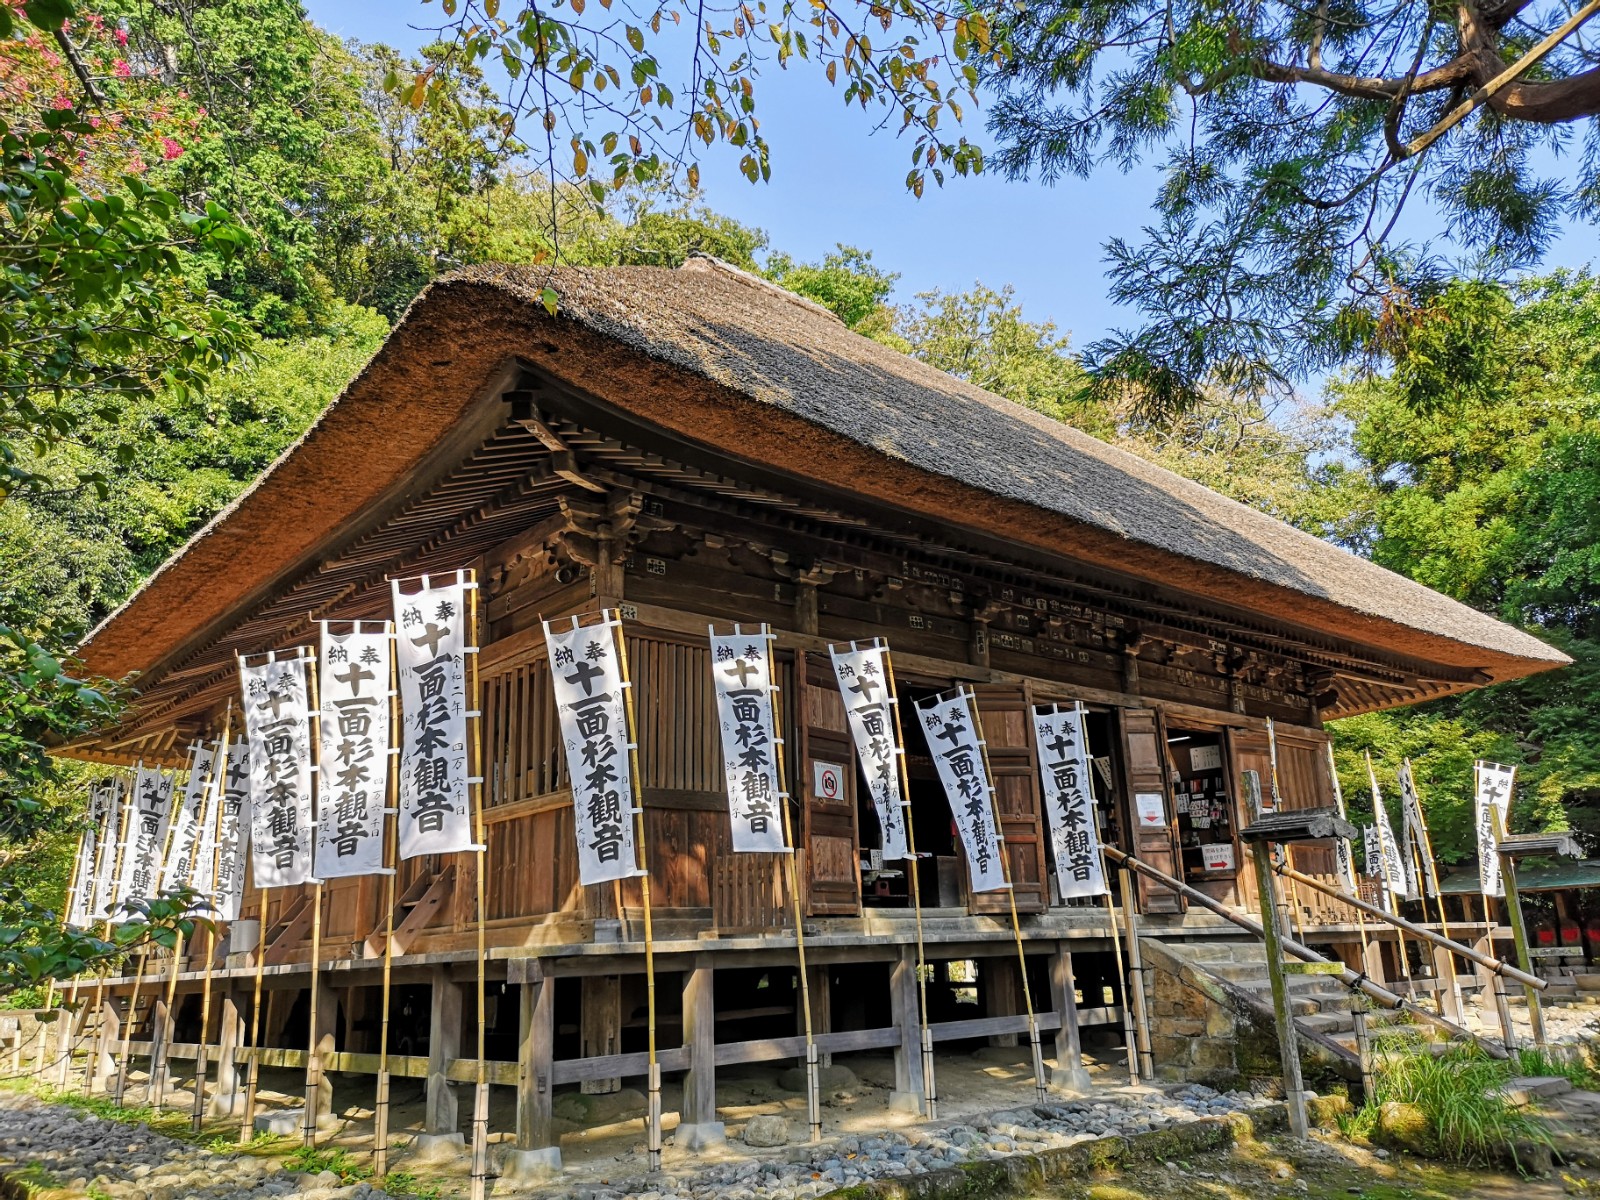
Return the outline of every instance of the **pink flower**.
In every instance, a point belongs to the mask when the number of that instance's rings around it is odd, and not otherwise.
[[[114,32],[114,38],[119,46],[126,46],[128,39],[128,34],[126,29],[119,27]]]
[[[54,100],[53,107],[58,110],[65,110],[73,107],[71,99],[64,95],[57,95]]]
[[[175,160],[183,154],[184,149],[178,142],[169,137],[162,136],[161,141],[163,159],[168,161]]]
[[[114,61],[113,72],[117,78],[126,79],[131,77],[131,66],[126,60],[118,59]]]
[[[198,106],[196,111],[197,119],[204,119],[207,115],[207,109],[203,106]]]

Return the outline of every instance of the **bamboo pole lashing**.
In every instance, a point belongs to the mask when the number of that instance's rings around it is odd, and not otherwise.
[[[463,580],[468,599],[468,616],[464,634],[470,636],[470,648],[463,636],[464,653],[471,659],[471,686],[467,718],[473,722],[472,755],[469,766],[469,788],[475,788],[476,803],[474,807],[477,863],[476,878],[476,1006],[477,1010],[476,1075],[474,1095],[471,1190],[472,1200],[484,1200],[487,1189],[489,1097],[486,1051],[486,883],[487,851],[484,813],[483,781],[485,774],[483,750],[480,680],[478,664],[479,644],[479,596],[475,571],[468,569]]]
[[[882,646],[885,676],[891,693],[889,701],[894,723],[895,745],[903,816],[905,820],[911,897],[914,911],[916,942],[916,971],[918,987],[924,1116],[929,1120],[937,1120],[938,1104],[933,1046],[927,995],[927,979],[928,975],[919,874],[903,730],[890,648],[879,639],[873,644]]]
[[[302,1142],[307,1147],[314,1147],[318,1126],[318,1113],[323,1083],[319,1024],[321,933],[324,886],[321,879],[314,879],[312,897],[312,931],[309,967],[308,1042],[305,1084],[305,1106],[302,1125]],[[317,801],[313,806],[313,813],[317,812],[324,789],[321,773],[320,752],[321,723],[318,672],[321,666],[320,655],[310,655],[305,663],[309,747],[312,764],[313,788]],[[312,833],[313,874],[316,833]]]
[[[398,868],[398,806],[400,717],[398,702],[398,662],[395,630],[391,622],[388,626],[390,671],[389,688],[390,722],[387,794],[390,812],[385,819],[385,843],[384,940],[382,961],[379,1060],[374,1109],[374,1176],[381,1181],[388,1173],[390,1102],[389,1038],[391,1014],[394,917]]]
[[[807,1086],[807,1112],[810,1143],[815,1144],[821,1140],[821,1110],[818,1054],[814,1039],[813,1019],[804,936],[803,907],[800,894],[796,860],[798,851],[794,838],[789,797],[779,691],[775,675],[770,675],[775,764],[778,778],[784,840],[789,852],[783,855],[794,914],[799,989],[801,1001],[805,1042]],[[766,644],[769,672],[774,670],[776,640],[767,624],[763,623],[760,628]],[[797,657],[797,672],[803,669],[804,657]],[[734,633],[741,634],[741,627],[735,623]]]
[[[647,1158],[649,1171],[660,1170],[662,1153],[661,1107],[661,1078],[657,1052],[657,1023],[653,925],[638,750],[638,717],[628,665],[625,633],[621,624],[620,612],[611,612],[603,618],[612,626],[624,693],[635,829],[636,855],[645,940],[648,1069]]]
[[[208,798],[204,803],[213,805],[212,866],[209,878],[211,886],[207,899],[211,914],[208,931],[203,983],[200,1032],[195,1071],[194,1104],[191,1120],[192,1131],[199,1132],[204,1118],[206,1078],[209,1070],[207,1041],[212,998],[212,987],[216,949],[217,877],[221,859],[220,832],[225,803],[227,761],[231,731],[232,703],[230,699],[225,713],[222,736],[218,743],[212,765],[213,777],[216,783],[214,801]]]
[[[960,689],[964,695],[983,763],[985,786],[989,789],[991,818],[994,826],[1017,956],[1021,987],[1026,1011],[1036,1092],[1039,1102],[1047,1100],[1049,1095],[1048,1084],[1044,1069],[1037,1018],[1032,1001],[1024,945],[1021,933],[997,787],[988,752],[976,695],[971,689],[964,686]]]

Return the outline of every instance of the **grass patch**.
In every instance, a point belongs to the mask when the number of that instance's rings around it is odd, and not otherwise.
[[[441,1187],[436,1184],[422,1184],[414,1174],[404,1171],[392,1171],[380,1179],[373,1181],[391,1195],[409,1195],[417,1197],[421,1200],[438,1200],[441,1195]]]
[[[1518,1147],[1533,1144],[1551,1145],[1548,1131],[1540,1119],[1494,1093],[1522,1068],[1518,1060],[1504,1061],[1491,1058],[1474,1045],[1452,1047],[1437,1055],[1426,1051],[1390,1051],[1376,1063],[1376,1093],[1359,1109],[1339,1121],[1342,1133],[1378,1141],[1384,1136],[1384,1104],[1410,1105],[1421,1115],[1436,1152],[1446,1160],[1467,1164],[1484,1164],[1499,1161],[1517,1162]]]
[[[284,1160],[284,1167],[291,1171],[314,1175],[324,1172],[331,1172],[339,1176],[341,1187],[370,1179],[372,1172],[371,1167],[358,1162],[344,1148],[331,1148],[323,1149],[301,1145]]]
[[[1595,1090],[1600,1083],[1600,1077],[1585,1059],[1574,1060],[1552,1054],[1539,1048],[1524,1048],[1514,1053],[1515,1074],[1525,1076],[1547,1076],[1566,1078],[1576,1089]]]

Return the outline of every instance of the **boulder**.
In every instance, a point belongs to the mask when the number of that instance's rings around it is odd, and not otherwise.
[[[1389,1101],[1380,1106],[1374,1140],[1390,1148],[1428,1157],[1438,1154],[1437,1140],[1430,1123],[1420,1106],[1409,1102]]]
[[[784,1117],[775,1115],[760,1115],[749,1118],[743,1133],[743,1139],[746,1145],[765,1148],[785,1146],[788,1142],[790,1134],[788,1121]]]

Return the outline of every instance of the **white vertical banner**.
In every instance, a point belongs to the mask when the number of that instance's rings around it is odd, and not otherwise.
[[[1410,875],[1406,870],[1387,812],[1375,783],[1371,792],[1380,853],[1386,867],[1388,888],[1396,900],[1412,897],[1413,892],[1410,883]]]
[[[1480,760],[1475,763],[1475,826],[1477,831],[1480,889],[1484,896],[1504,897],[1505,893],[1498,847],[1501,831],[1507,829],[1507,817],[1514,787],[1515,767]]]
[[[384,873],[384,824],[389,773],[391,650],[391,631],[388,622],[323,622],[321,628],[319,671],[320,740],[317,837],[315,855],[315,874],[323,879]],[[345,633],[333,633],[334,624],[350,626]],[[379,625],[377,630],[363,629],[363,624]]]
[[[121,866],[114,901],[118,908],[130,903],[147,902],[157,894],[162,852],[168,827],[175,776],[140,764],[135,773],[132,791],[127,801],[130,807],[126,824]]]
[[[477,586],[456,572],[441,577],[392,581],[402,727],[399,785],[399,855],[402,859],[478,849],[473,839],[467,733],[466,676],[467,632],[466,588]]]
[[[1438,882],[1436,869],[1429,852],[1429,841],[1425,819],[1415,785],[1410,761],[1406,759],[1399,768],[1397,774],[1402,800],[1402,816],[1407,846],[1415,849],[1417,859],[1422,865],[1422,879],[1417,881],[1413,870],[1413,882],[1420,885],[1428,896],[1438,896]],[[1406,857],[1407,866],[1413,864],[1409,852]],[[1413,895],[1419,889],[1413,888]]]
[[[95,920],[104,920],[110,915],[117,887],[125,817],[131,788],[129,778],[119,775],[109,784],[110,809],[105,828],[104,851],[98,856],[91,905],[91,911]]]
[[[195,911],[209,917],[216,917],[213,896],[216,885],[217,860],[219,856],[218,837],[219,806],[224,786],[226,763],[220,756],[224,751],[224,743],[220,739],[207,749],[209,760],[205,790],[200,810],[200,826],[195,841],[188,884],[197,896]]]
[[[95,920],[95,894],[98,858],[109,840],[108,833],[114,791],[112,785],[92,788],[86,818],[86,828],[81,839],[74,868],[67,912],[67,924],[81,930],[87,930]]]
[[[1356,873],[1353,847],[1349,838],[1340,837],[1335,839],[1335,849],[1338,875],[1345,891],[1350,894],[1359,897],[1360,893]],[[1325,743],[1330,782],[1336,803],[1336,811],[1341,820],[1347,819],[1347,811],[1338,774],[1331,740]]]
[[[569,628],[558,629],[543,623],[552,680],[572,795],[581,884],[590,885],[639,876],[635,837],[634,783],[627,724],[625,690],[631,684],[623,677],[619,644],[622,626],[614,610],[606,610],[600,623],[580,626],[574,617]]]
[[[209,780],[214,751],[199,741],[190,746],[187,772],[178,803],[175,808],[160,880],[160,891],[167,892],[191,885],[195,866],[195,852]]]
[[[876,638],[870,645],[831,645],[829,650],[837,682],[846,707],[849,729],[882,832],[882,853],[885,861],[909,858],[898,758],[903,749],[896,744],[895,693],[884,659],[886,645]]]
[[[776,733],[771,657],[773,643],[766,624],[756,634],[744,633],[737,624],[728,636],[710,629],[711,665],[735,852],[786,853],[789,849],[784,840],[781,806],[789,799],[781,789],[777,756],[782,751]]]
[[[240,738],[227,747],[226,769],[220,778],[221,804],[217,829],[218,851],[215,882],[215,919],[226,922],[236,920],[240,913],[244,887],[245,868],[249,846],[251,754],[248,738]]]
[[[1081,707],[1066,708],[1035,708],[1032,713],[1045,808],[1060,895],[1063,900],[1108,894],[1095,821],[1095,807]]]
[[[251,840],[254,853],[254,883],[259,888],[293,886],[313,882],[312,839],[314,826],[307,667],[313,658],[302,647],[279,658],[274,651],[264,662],[252,666],[240,658],[244,716],[250,759]]]
[[[1363,873],[1368,877],[1381,882],[1383,875],[1382,851],[1376,825],[1366,825],[1362,829],[1364,857]]]
[[[994,817],[993,789],[985,764],[983,746],[977,731],[971,692],[964,686],[916,703],[917,713],[967,855],[970,891],[977,893],[1008,889]]]

